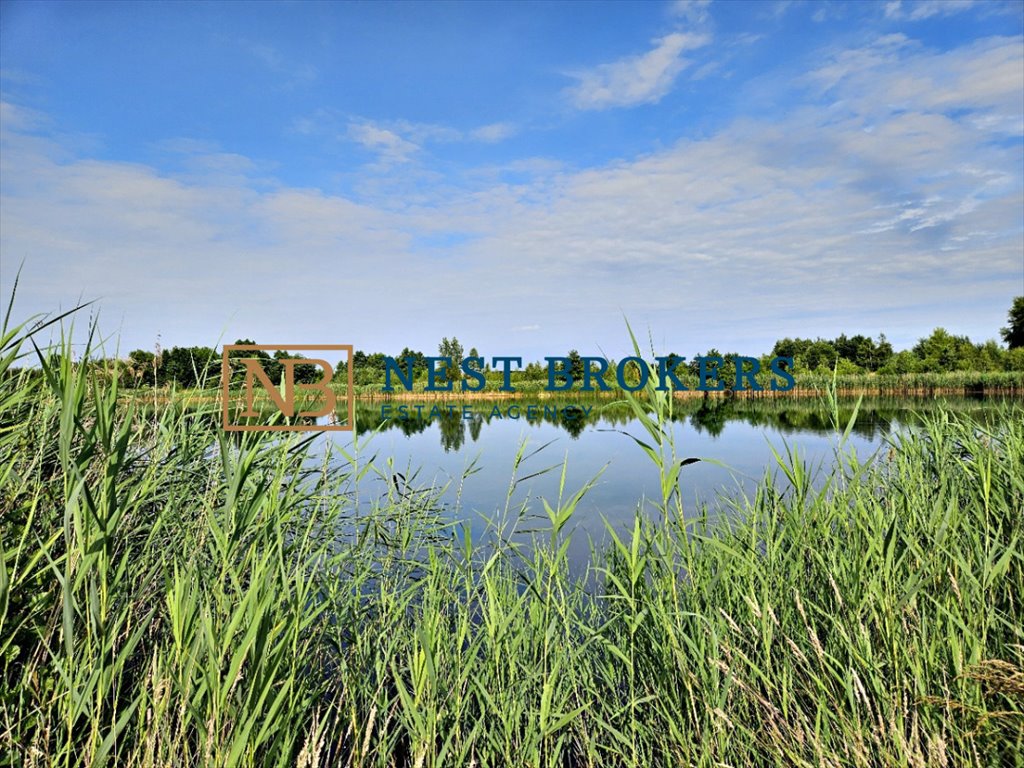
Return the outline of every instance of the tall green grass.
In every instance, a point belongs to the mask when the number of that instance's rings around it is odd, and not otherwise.
[[[975,393],[1000,393],[1018,395],[1024,393],[1024,374],[1020,371],[945,371],[896,374],[841,374],[837,376],[815,373],[798,374],[798,389],[803,391],[814,390],[824,391],[833,386],[841,390],[880,395],[902,395],[948,393],[970,394]]]
[[[709,527],[707,510],[682,508],[687,456],[671,439],[672,398],[653,390],[627,400],[644,432],[632,438],[661,470],[661,498],[639,502],[631,528],[609,532],[583,577],[569,572],[567,544],[587,490],[565,487],[539,511],[509,507],[527,447],[510,470],[510,495],[486,542],[441,515],[437,490],[396,479],[367,499],[369,476],[395,477],[394,468],[357,447],[321,459],[305,440],[251,432],[229,440],[209,415],[169,403],[138,412],[118,397],[117,386],[73,362],[68,345],[39,351],[42,377],[8,372],[29,349],[24,329],[5,327],[0,342],[0,761],[18,766],[651,766],[1003,766],[1024,762],[1024,547],[1024,409],[1007,405],[998,424],[986,426],[959,415],[940,414],[893,440],[875,460],[853,455],[845,445],[851,423],[837,422],[835,467],[817,483],[794,448],[779,456],[752,497],[733,503],[731,522]],[[543,515],[528,547],[508,532],[536,511]]]

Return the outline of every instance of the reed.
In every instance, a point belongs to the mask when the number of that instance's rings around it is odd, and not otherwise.
[[[631,527],[609,530],[582,574],[570,570],[566,551],[589,486],[566,488],[564,462],[560,495],[535,509],[510,503],[532,448],[523,445],[484,539],[440,509],[441,489],[403,480],[387,460],[372,456],[373,435],[319,459],[306,439],[257,432],[225,437],[212,414],[168,400],[141,410],[119,395],[117,382],[73,361],[68,343],[37,351],[40,374],[9,372],[31,350],[26,328],[4,324],[0,351],[0,763],[23,766],[650,766],[988,766],[1021,765],[1024,751],[1024,522],[1024,408],[1008,403],[995,424],[948,411],[924,416],[920,427],[897,435],[877,457],[856,456],[846,443],[853,423],[834,403],[835,463],[819,482],[794,447],[782,452],[751,497],[732,501],[727,521],[710,524],[710,508],[684,509],[679,491],[691,459],[672,439],[674,399],[654,390],[625,398],[645,433],[632,439],[660,468],[661,497],[639,500]],[[373,476],[396,478],[375,495],[366,490]]]

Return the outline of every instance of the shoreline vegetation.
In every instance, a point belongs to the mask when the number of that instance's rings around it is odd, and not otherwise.
[[[785,338],[775,343],[770,354],[752,357],[712,349],[689,360],[672,352],[658,359],[657,365],[646,361],[650,378],[679,399],[819,397],[827,390],[841,396],[1024,396],[1024,327],[1024,297],[1016,298],[1009,316],[1009,327],[1000,330],[1007,347],[990,340],[979,344],[938,327],[908,350],[896,351],[882,333],[876,340],[859,334],[831,339]],[[561,357],[515,365],[510,358],[487,358],[471,347],[467,353],[457,338],[441,340],[436,358],[406,347],[394,357],[360,350],[333,364],[331,388],[336,397],[346,397],[350,371],[356,400],[393,400],[398,402],[452,400],[456,401],[579,398],[616,399],[628,387],[645,399],[640,362],[656,358],[639,353],[620,362],[584,356],[574,349]],[[158,402],[168,397],[184,397],[198,404],[217,398],[223,363],[221,353],[213,347],[174,347],[164,350],[158,346],[154,351],[132,350],[125,359],[96,353],[89,361],[95,376],[116,382],[123,393],[133,392]],[[282,382],[285,367],[292,369],[296,384],[317,384],[324,374],[318,366],[294,362],[304,357],[285,350],[236,350],[227,351],[233,385],[240,385],[246,375],[237,358],[257,358],[268,383]],[[780,391],[776,365],[781,365],[794,387]],[[236,345],[255,345],[251,339],[238,339]],[[267,395],[258,387],[262,402]]]
[[[829,390],[842,397],[873,396],[895,396],[928,397],[947,395],[1024,395],[1024,371],[982,374],[923,374],[887,377],[847,375],[838,380],[821,376],[798,379],[795,388],[786,391],[725,389],[720,391],[673,390],[672,395],[678,399],[752,398],[820,398]],[[550,392],[543,389],[525,389],[514,392],[489,391],[481,392],[430,392],[422,389],[406,392],[383,392],[369,388],[356,387],[356,400],[379,400],[411,401],[447,399],[451,400],[558,399],[573,397],[584,400],[615,400],[623,398],[621,391],[599,392],[583,392],[578,389]],[[345,393],[346,387],[336,389],[339,394]],[[645,396],[642,391],[636,394],[643,400]]]
[[[638,501],[631,527],[609,528],[582,575],[572,575],[565,552],[593,481],[569,488],[563,463],[558,498],[516,507],[511,494],[534,447],[524,444],[510,468],[510,495],[494,501],[486,536],[474,536],[439,503],[443,488],[393,483],[392,468],[360,442],[311,465],[310,438],[219,431],[216,408],[182,408],[174,398],[146,407],[95,366],[73,363],[68,342],[41,351],[36,370],[11,371],[29,346],[22,329],[3,327],[0,350],[0,764],[24,766],[507,766],[1020,766],[1024,742],[1024,405],[1011,399],[990,422],[942,409],[923,415],[920,428],[891,436],[875,457],[857,456],[847,441],[854,423],[830,393],[835,459],[817,477],[793,448],[777,455],[752,497],[727,501],[728,516],[712,526],[709,507],[683,509],[687,456],[670,429],[679,401],[653,389],[623,396],[643,435],[634,440],[659,470],[661,496]],[[389,480],[375,496],[364,486],[376,477]]]
[[[1009,316],[1010,327],[1001,330],[1006,347],[992,339],[980,344],[939,327],[909,349],[896,351],[882,333],[877,340],[859,334],[831,339],[784,338],[776,342],[769,354],[752,357],[713,349],[688,359],[675,353],[627,356],[620,361],[582,355],[575,348],[563,356],[536,361],[482,355],[473,347],[467,352],[457,338],[441,340],[436,357],[406,347],[393,356],[356,350],[342,360],[331,360],[334,390],[351,377],[358,396],[381,396],[393,387],[401,395],[425,392],[440,395],[503,395],[506,383],[522,394],[545,391],[594,393],[631,388],[643,393],[641,363],[645,366],[658,359],[657,370],[649,369],[663,389],[682,391],[721,390],[736,393],[764,390],[767,397],[794,376],[797,388],[808,394],[831,388],[843,391],[901,394],[963,391],[1019,393],[1024,381],[1024,327],[1024,297],[1017,298]],[[158,345],[153,351],[133,350],[124,358],[95,355],[89,363],[97,368],[96,375],[116,379],[123,390],[173,387],[182,390],[201,388],[221,378],[223,359],[217,348],[197,346],[162,349]],[[320,382],[323,372],[317,365],[297,363],[304,357],[284,348],[275,351],[228,349],[233,381],[244,378],[243,358],[259,359],[259,367],[271,382],[280,382],[285,368],[293,369],[296,383]],[[255,345],[251,339],[238,339],[236,345]],[[450,380],[454,392],[443,391]],[[561,389],[569,378],[574,384]]]
[[[1024,397],[1024,373],[1010,372],[984,374],[957,372],[958,373],[918,374],[886,377],[859,375],[802,377],[797,379],[797,386],[787,391],[726,390],[714,392],[688,390],[672,392],[673,399],[683,401],[758,400],[793,401],[819,399],[829,392],[840,398],[866,397],[871,398],[901,397],[918,399],[946,397]],[[454,403],[550,401],[592,403],[609,403],[622,401],[623,392],[583,392],[577,389],[550,393],[542,388],[526,388],[511,392],[490,390],[482,392],[425,392],[421,383],[417,390],[406,392],[383,392],[371,385],[356,385],[354,398],[357,403],[383,403],[450,402]],[[120,391],[122,398],[142,403],[175,403],[198,405],[221,402],[222,389],[207,386],[187,388],[167,386],[138,388]],[[299,392],[297,396],[301,409],[309,409],[321,401],[314,394]],[[260,388],[256,388],[254,401],[263,405],[270,405],[270,396]],[[330,387],[340,401],[347,395],[347,386]],[[641,402],[649,400],[643,390],[634,394]]]
[[[818,397],[830,391],[843,396],[874,396],[999,395],[1024,395],[1024,372],[1008,371],[1004,372],[958,372],[909,374],[882,376],[875,374],[819,374],[798,376],[795,387],[787,391],[726,389],[719,391],[671,390],[676,399],[744,397],[753,398],[795,398]],[[356,400],[494,400],[531,398],[562,399],[569,397],[587,399],[622,399],[622,390],[586,392],[576,388],[550,392],[540,383],[517,384],[514,393],[491,388],[481,392],[461,391],[427,391],[420,380],[412,391],[383,392],[377,385],[355,385],[354,390]],[[219,398],[220,387],[209,384],[217,378],[211,377],[195,386],[179,387],[172,384],[154,387],[119,388],[123,396],[167,396]],[[331,384],[331,389],[336,395],[345,396],[348,386]],[[645,389],[634,394],[642,399],[646,398]],[[256,393],[262,397],[267,396],[257,387]]]

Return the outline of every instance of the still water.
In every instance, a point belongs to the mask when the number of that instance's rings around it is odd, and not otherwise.
[[[426,402],[418,418],[381,420],[381,403],[358,403],[357,418],[359,463],[374,457],[385,477],[368,478],[360,492],[362,499],[384,491],[388,476],[409,490],[440,489],[446,516],[469,523],[477,536],[487,528],[486,519],[514,518],[525,509],[522,526],[544,514],[541,498],[556,506],[564,466],[566,499],[594,478],[598,478],[578,506],[571,523],[574,532],[571,559],[586,558],[589,537],[605,540],[605,521],[619,529],[631,524],[638,507],[646,514],[657,514],[645,500],[660,497],[658,468],[629,435],[651,443],[649,436],[627,406],[604,400],[564,402],[543,401],[533,420],[525,418],[528,402],[495,402],[448,403]],[[825,403],[812,399],[763,399],[682,401],[672,425],[678,459],[701,458],[681,469],[680,491],[686,511],[694,514],[706,505],[709,520],[732,514],[727,500],[749,495],[766,472],[775,476],[781,488],[786,484],[772,451],[785,455],[788,445],[820,480],[834,465],[839,435]],[[997,416],[997,399],[903,399],[875,398],[862,401],[846,446],[864,460],[887,448],[890,436],[942,411],[968,412],[983,418]],[[354,451],[350,433],[326,433],[337,447]],[[841,402],[839,417],[844,427],[854,412],[855,400]],[[567,405],[591,406],[587,415],[564,411]],[[524,458],[513,478],[515,456],[525,442]],[[508,418],[508,407],[519,404],[520,418]],[[443,415],[429,418],[431,406],[441,404]]]

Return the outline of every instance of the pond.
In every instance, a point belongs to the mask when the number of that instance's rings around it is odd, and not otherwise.
[[[660,496],[657,466],[629,435],[651,442],[642,425],[626,405],[608,400],[523,401],[407,402],[409,418],[381,419],[381,401],[357,403],[358,454],[360,463],[371,458],[400,484],[411,489],[440,488],[446,516],[468,522],[477,537],[487,528],[486,520],[515,518],[522,508],[528,513],[520,525],[529,527],[530,516],[545,515],[541,498],[556,506],[564,464],[566,500],[591,480],[597,478],[573,514],[570,559],[579,562],[588,558],[589,540],[606,541],[605,521],[619,529],[631,524],[638,506],[647,514],[658,514],[646,500]],[[833,467],[839,437],[825,402],[811,398],[770,398],[762,399],[716,399],[679,401],[672,426],[678,458],[701,458],[681,469],[680,491],[686,514],[696,514],[706,505],[709,521],[730,514],[728,500],[751,494],[766,472],[775,475],[781,488],[787,485],[772,453],[795,450],[820,483]],[[875,398],[862,401],[846,446],[864,460],[885,448],[886,439],[895,432],[910,428],[924,416],[945,410],[968,412],[983,419],[998,417],[999,398]],[[359,493],[364,500],[384,490],[385,478],[369,478]],[[321,438],[352,452],[351,433],[325,433]],[[856,400],[841,400],[839,416],[844,427],[854,413]],[[516,474],[520,481],[512,486],[514,459],[525,442],[524,456]]]

